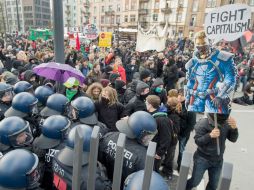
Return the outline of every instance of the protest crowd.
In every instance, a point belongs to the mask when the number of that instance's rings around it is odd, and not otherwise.
[[[96,175],[96,190],[111,190],[114,166],[114,149],[120,132],[127,136],[121,186],[127,190],[133,178],[132,174],[139,176],[137,172],[144,169],[146,152],[149,141],[157,142],[154,170],[162,176],[162,184],[166,182],[170,183],[172,179],[174,170],[180,170],[182,156],[186,145],[195,126],[196,133],[194,138],[198,148],[194,155],[195,161],[202,164],[193,169],[192,178],[188,181],[186,189],[190,189],[198,185],[206,169],[212,168],[207,189],[211,190],[216,189],[221,168],[226,137],[233,142],[237,141],[238,133],[234,119],[224,114],[218,115],[218,123],[227,126],[222,130],[214,129],[207,123],[213,120],[213,116],[208,114],[208,118],[197,121],[195,112],[188,112],[185,106],[185,96],[184,89],[186,73],[186,64],[192,57],[195,50],[194,40],[185,38],[174,41],[167,40],[165,51],[159,52],[153,51],[135,52],[136,43],[132,41],[118,43],[109,48],[99,47],[96,40],[86,44],[82,44],[78,49],[69,47],[68,40],[65,40],[65,63],[81,74],[80,78],[70,75],[63,76],[61,71],[55,73],[52,66],[42,74],[40,66],[44,63],[55,65],[53,40],[41,40],[29,41],[26,35],[5,36],[0,41],[0,121],[0,150],[2,157],[0,164],[0,185],[8,189],[8,185],[13,188],[10,176],[17,174],[17,186],[25,183],[28,189],[71,189],[71,183],[75,130],[78,125],[84,135],[84,159],[82,163],[82,189],[86,189],[87,156],[89,152],[89,144],[92,128],[96,125],[100,127],[100,137],[98,157],[98,171]],[[238,71],[236,92],[242,91],[242,95],[233,99],[234,102],[245,106],[254,104],[254,55],[251,50],[247,53],[237,51],[231,43],[221,42],[217,48],[234,54],[234,60]],[[20,171],[16,171],[14,166],[8,171],[7,163],[25,163],[23,169],[28,168],[36,170],[36,174],[32,172],[26,174],[27,179],[18,176]],[[221,154],[217,155],[211,140],[221,135]],[[15,157],[15,151],[19,151],[20,158]],[[51,79],[52,75],[59,75],[58,79]],[[176,165],[174,161],[175,154],[178,155]],[[73,73],[74,71],[70,69],[64,73]],[[61,186],[61,179],[67,184]],[[8,172],[2,173],[4,166]]]

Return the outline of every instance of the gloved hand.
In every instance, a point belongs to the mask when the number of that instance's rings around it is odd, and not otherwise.
[[[222,98],[218,97],[215,97],[212,101],[213,105],[217,108],[221,105],[222,105],[222,101],[223,103]]]

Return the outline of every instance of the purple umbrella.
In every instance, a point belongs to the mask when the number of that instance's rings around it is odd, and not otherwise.
[[[74,77],[80,81],[80,84],[83,84],[85,78],[83,74],[78,70],[70,66],[71,65],[57,63],[55,62],[50,62],[48,63],[43,63],[33,68],[33,70],[37,75],[42,76],[48,79],[51,79],[58,82],[63,83],[67,81],[69,77]]]

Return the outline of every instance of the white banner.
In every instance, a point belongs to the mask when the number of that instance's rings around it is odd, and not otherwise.
[[[144,32],[142,28],[139,26],[137,37],[136,51],[140,52],[144,52],[150,50],[155,50],[158,52],[160,52],[164,50],[165,48],[168,31],[168,24],[167,22],[162,32],[159,32],[155,25],[147,32]]]

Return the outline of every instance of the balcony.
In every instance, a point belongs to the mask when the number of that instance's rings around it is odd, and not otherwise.
[[[115,11],[111,10],[107,11],[105,11],[105,14],[109,16],[112,15],[110,16],[115,15]]]
[[[84,5],[82,6],[86,7],[90,7],[90,3],[88,2],[86,2],[82,4]]]
[[[162,12],[165,14],[171,14],[172,12],[171,8],[167,7],[168,8],[162,8],[161,11]]]
[[[139,15],[143,15],[148,14],[148,9],[139,9]]]
[[[70,10],[67,10],[65,11],[66,15],[70,15],[71,11],[70,13]]]
[[[144,3],[149,2],[149,0],[140,0],[140,3]]]

